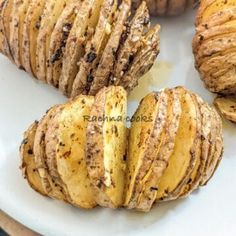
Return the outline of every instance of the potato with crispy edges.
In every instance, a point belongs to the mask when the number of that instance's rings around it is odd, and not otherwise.
[[[223,1],[225,0],[202,0],[196,16],[196,33],[193,39],[193,51],[195,58],[195,66],[199,73],[201,78],[207,87],[211,92],[225,94],[232,94],[236,93],[236,79],[234,67],[236,62],[235,44],[236,45],[235,39],[236,21],[236,2],[233,0]]]
[[[86,159],[89,176],[93,187],[95,191],[95,198],[97,203],[101,206],[114,208],[121,207],[124,201],[124,187],[125,183],[126,161],[125,162],[126,154],[126,147],[127,129],[125,125],[127,110],[127,97],[126,93],[122,87],[108,87],[110,88],[105,88],[100,91],[95,98],[95,101],[90,114],[90,119],[87,131],[87,155]]]
[[[41,194],[46,196],[46,193],[41,182],[41,181],[36,165],[34,158],[33,146],[34,144],[35,135],[38,124],[38,122],[34,122],[28,129],[24,134],[24,138],[20,147],[21,161],[21,165],[20,167],[22,171],[22,173],[25,179],[27,179],[27,180],[29,184],[33,189]]]
[[[101,89],[106,86],[115,84],[124,87],[128,92],[134,88],[137,84],[138,79],[144,75],[152,66],[159,52],[159,25],[152,28],[149,23],[149,15],[147,6],[145,2],[141,3],[138,9],[131,14],[131,0],[114,1],[110,0],[64,0],[60,1],[56,0],[2,0],[0,3],[0,25],[1,29],[0,36],[0,52],[12,59],[17,66],[31,74],[38,79],[57,88],[65,95],[69,97],[75,97],[80,94],[86,94],[95,95]]]
[[[94,97],[85,95],[81,95],[63,105],[53,106],[40,121],[29,128],[25,135],[26,140],[22,143],[21,152],[23,173],[33,189],[53,198],[63,200],[73,205],[84,208],[92,208],[98,205],[105,207],[116,208],[123,207],[147,212],[157,203],[185,197],[198,188],[207,184],[214,174],[222,158],[223,151],[222,122],[220,117],[214,108],[205,103],[198,95],[182,87],[178,87],[171,89],[164,89],[158,92],[153,92],[144,97],[132,118],[129,133],[126,124],[127,94],[123,87],[110,86],[104,88]]]

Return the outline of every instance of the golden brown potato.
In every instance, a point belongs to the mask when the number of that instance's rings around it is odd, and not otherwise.
[[[223,152],[222,121],[215,109],[207,104],[197,95],[182,87],[178,87],[171,89],[164,89],[158,92],[153,92],[144,97],[131,120],[131,126],[129,133],[126,124],[127,94],[123,87],[109,86],[99,91],[96,97],[81,95],[63,105],[59,105],[52,107],[40,121],[29,128],[25,135],[28,141],[22,143],[21,152],[23,173],[32,187],[43,194],[53,198],[63,200],[73,205],[84,208],[92,208],[97,205],[113,208],[124,207],[144,211],[149,211],[157,203],[185,197],[201,186],[206,185],[213,175],[220,163]],[[28,151],[30,147],[34,147],[32,151]]]
[[[159,52],[159,25],[151,29],[149,22],[149,16],[148,9],[145,2],[141,3],[140,7],[131,16],[131,0],[116,1],[108,0],[87,0],[83,1],[77,0],[62,1],[54,0],[4,0],[0,6],[0,26],[2,29],[0,33],[0,51],[14,61],[17,66],[31,74],[38,79],[56,87],[64,94],[69,97],[74,97],[80,94],[89,94],[94,95],[102,88],[109,85],[113,85],[115,80],[117,81],[116,85],[124,87],[128,92],[134,88],[137,84],[138,79],[150,69],[156,59]],[[153,47],[152,53],[149,49]]]
[[[124,200],[124,190],[126,166],[125,158],[126,154],[126,141],[127,135],[125,121],[126,123],[127,107],[127,97],[126,93],[122,87],[108,87],[110,88],[105,88],[100,91],[95,98],[95,101],[90,114],[90,119],[87,132],[87,167],[90,179],[95,192],[95,197],[97,202],[100,206],[113,208],[122,207]]]
[[[224,97],[220,96],[216,98],[215,97],[214,104],[220,113],[227,119],[231,121],[236,123],[236,97],[232,96],[230,96]]]
[[[236,2],[232,0],[227,1],[219,0],[214,1],[210,0],[202,0],[196,18],[196,33],[193,42],[193,51],[195,58],[195,62],[196,68],[199,72],[202,79],[209,90],[216,93],[227,94],[236,93],[236,79],[234,67],[236,60],[235,46],[236,44],[235,40],[236,24]]]
[[[24,138],[20,147],[21,161],[21,166],[22,173],[25,179],[27,179],[27,180],[29,184],[33,189],[41,194],[46,196],[46,193],[43,186],[41,182],[40,176],[36,167],[36,164],[34,158],[34,154],[33,150],[35,135],[38,124],[38,122],[34,122],[28,129],[24,134]]]

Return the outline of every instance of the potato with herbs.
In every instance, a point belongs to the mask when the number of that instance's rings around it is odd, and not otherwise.
[[[65,95],[69,97],[74,97],[80,94],[90,95],[94,95],[102,88],[109,85],[118,85],[124,87],[128,92],[136,86],[140,77],[150,70],[159,52],[159,36],[160,26],[151,27],[149,12],[145,1],[139,3],[138,9],[131,13],[131,0],[125,0],[121,1],[115,0],[46,0],[2,0],[0,7],[0,52],[8,57],[20,68],[25,70],[36,78],[57,88]]]
[[[222,0],[202,0],[196,16],[196,33],[193,42],[193,51],[195,58],[195,64],[196,68],[199,72],[201,78],[207,87],[211,92],[223,94],[236,94],[236,75],[235,71],[236,57],[235,47],[236,43],[235,37],[236,21],[236,0],[230,0],[226,1]]]

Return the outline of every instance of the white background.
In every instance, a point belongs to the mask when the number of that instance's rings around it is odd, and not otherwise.
[[[31,79],[25,72],[19,70],[6,58],[0,55],[0,208],[22,223],[44,235],[94,235],[98,236],[115,235],[166,235],[170,236],[181,235],[202,236],[209,235],[219,236],[226,235],[236,235],[235,221],[236,216],[236,126],[224,120],[225,153],[223,160],[216,174],[206,187],[202,188],[186,199],[160,205],[155,207],[151,212],[147,214],[124,210],[115,210],[97,208],[92,210],[83,210],[75,208],[63,203],[45,198],[34,192],[22,177],[19,168],[19,157],[18,148],[22,138],[22,134],[33,121],[40,118],[48,108],[67,99],[54,89]],[[132,115],[140,98],[152,90],[157,90],[163,87],[171,87],[179,85],[183,85],[199,94],[211,103],[213,96],[205,89],[194,68],[191,43],[194,32],[194,12],[188,14],[177,18],[158,19],[162,26],[161,41],[161,52],[156,64],[150,73],[143,78],[139,87],[130,95],[129,114]]]

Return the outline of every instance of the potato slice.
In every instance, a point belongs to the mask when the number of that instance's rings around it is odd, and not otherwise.
[[[34,122],[28,129],[24,134],[24,138],[20,147],[21,163],[21,168],[24,178],[27,179],[27,180],[29,184],[33,189],[41,194],[46,196],[47,194],[44,189],[38,172],[36,166],[36,164],[34,158],[33,148],[35,135],[38,124],[38,122]]]
[[[92,73],[95,70],[104,50],[109,39],[111,34],[111,29],[114,19],[115,14],[117,9],[117,0],[105,0],[101,8],[98,23],[93,36],[90,42],[86,45],[85,54],[83,58],[79,62],[79,70],[74,80],[72,89],[71,96],[74,97],[79,94],[88,94],[93,77]]]
[[[48,118],[47,125],[47,129],[45,133],[45,150],[46,164],[48,172],[54,184],[60,188],[65,196],[68,202],[72,202],[69,192],[67,187],[61,178],[58,172],[57,167],[56,153],[57,153],[58,138],[57,134],[59,131],[58,126],[59,128],[59,119],[64,108],[64,105],[61,105],[56,108],[55,109],[52,116]]]
[[[110,84],[119,85],[121,79],[125,73],[125,72],[129,70],[130,65],[133,60],[135,55],[138,51],[142,45],[142,39],[146,29],[149,28],[150,19],[146,3],[144,0],[136,12],[131,22],[129,27],[127,27],[125,34],[123,37],[125,41],[121,46],[119,50],[116,62],[114,67],[114,71],[113,78],[110,83]]]
[[[87,208],[92,208],[96,206],[95,196],[88,176],[88,172],[86,166],[86,135],[88,120],[87,118],[90,114],[91,109],[94,101],[94,97],[84,96],[80,95],[74,100],[66,104],[64,108],[61,112],[57,118],[58,121],[56,122],[54,136],[55,144],[51,148],[52,152],[54,148],[54,150],[56,169],[61,180],[63,181],[67,188],[73,204],[80,207]]]
[[[178,92],[174,90],[169,90],[165,90],[168,96],[168,101],[167,114],[165,126],[162,135],[162,139],[159,148],[155,150],[155,149],[151,151],[152,146],[148,147],[147,153],[155,151],[155,157],[147,175],[142,179],[143,185],[142,191],[139,196],[138,201],[136,208],[143,211],[149,211],[153,204],[156,198],[157,191],[159,186],[159,183],[164,172],[168,165],[168,162],[171,155],[173,153],[175,140],[179,124],[181,112],[181,107]],[[154,134],[150,141],[151,145],[155,142],[156,138]]]
[[[62,72],[61,76],[59,80],[59,88],[65,95],[70,96],[72,88],[73,83],[76,75],[79,69],[79,65],[76,63],[84,56],[85,52],[84,48],[87,42],[91,37],[94,33],[95,28],[96,28],[99,17],[102,3],[103,5],[103,0],[86,0],[82,2],[82,3],[78,12],[66,43],[65,52],[63,58],[63,63]]]
[[[160,50],[159,45],[159,37],[160,27],[161,26],[157,25],[155,27],[148,32],[143,41],[143,45],[142,45],[140,50],[134,57],[133,61],[130,66],[130,68],[119,81],[119,85],[123,87],[128,91],[131,91],[138,83],[138,79],[148,72],[153,65],[155,61]]]
[[[113,27],[111,35],[100,60],[98,67],[95,71],[93,75],[94,78],[90,87],[89,95],[95,95],[101,89],[105,86],[107,86],[109,82],[109,78],[115,62],[116,58],[116,54],[120,45],[120,41],[123,33],[125,29],[124,25],[125,25],[128,17],[130,13],[131,4],[131,0],[124,0],[119,8],[119,12],[116,20]]]
[[[223,96],[219,96],[215,98],[214,103],[214,104],[221,114],[227,119],[231,121],[236,123],[236,97],[232,96],[222,97]]]
[[[190,93],[182,87],[178,87],[179,94],[180,98],[182,111],[180,119],[180,123],[179,128],[177,132],[175,143],[174,151],[169,159],[168,166],[165,171],[160,181],[158,190],[157,191],[157,201],[167,200],[171,200],[176,198],[179,194],[181,190],[182,186],[184,186],[188,180],[194,167],[194,164],[196,160],[195,151],[196,153],[196,143],[200,137],[198,137],[197,113],[195,105],[193,101]]]
[[[127,135],[125,123],[127,108],[127,95],[125,91],[122,87],[109,87],[101,90],[97,95],[90,114],[90,119],[87,130],[87,168],[95,193],[96,202],[101,206],[114,208],[121,207],[124,201],[124,190],[126,166],[126,145]]]
[[[62,65],[62,60],[66,43],[68,37],[77,13],[81,4],[81,2],[77,0],[73,0],[69,2],[69,3],[63,10],[63,11],[56,24],[51,35],[49,51],[48,60],[47,58],[48,63],[47,72],[47,83],[50,84],[54,85],[56,87],[60,86],[59,85],[59,78],[61,73]]]
[[[223,146],[222,127],[222,121],[219,115],[214,108],[211,108],[212,116],[212,122],[215,122],[215,128],[211,134],[214,138],[214,143],[212,142],[212,151],[207,163],[206,169],[201,182],[201,185],[206,185],[213,175],[219,165],[220,162],[222,158],[223,152]]]
[[[6,34],[6,31],[4,27],[4,19],[7,5],[9,4],[7,0],[1,0],[0,3],[0,52],[7,56],[11,57],[10,51]]]
[[[149,175],[149,171],[157,155],[160,148],[163,137],[164,128],[165,128],[167,120],[167,116],[168,92],[163,92],[157,93],[151,93],[146,96],[141,102],[135,114],[132,119],[131,129],[130,130],[128,152],[127,163],[126,186],[126,193],[125,206],[131,209],[136,207],[138,203],[138,198],[142,190],[145,183],[145,177]]]
[[[25,17],[23,25],[22,42],[23,51],[22,60],[22,64],[26,71],[31,74],[35,76],[36,76],[36,51],[37,39],[41,22],[41,19],[45,5],[45,0],[32,0],[29,5]]]
[[[52,178],[49,172],[49,168],[47,164],[46,147],[45,137],[48,127],[48,123],[51,118],[56,114],[58,107],[59,106],[53,106],[47,113],[39,122],[37,130],[35,136],[34,149],[33,147],[35,158],[36,167],[39,173],[44,190],[47,194],[49,196],[53,198],[66,201],[66,196],[64,195],[62,187],[57,185]]]
[[[62,12],[62,11],[66,5],[66,0],[59,0],[61,1],[53,0],[47,0],[46,2],[44,11],[42,15],[39,32],[38,33],[36,48],[36,71],[37,77],[39,80],[46,81],[47,57],[48,59],[49,50],[49,46],[51,35],[52,32],[58,19]]]
[[[24,19],[30,2],[30,0],[14,0],[11,16],[12,17],[12,21],[10,25],[10,42],[9,40],[12,55],[14,59],[15,64],[19,67],[22,67],[22,32]]]

